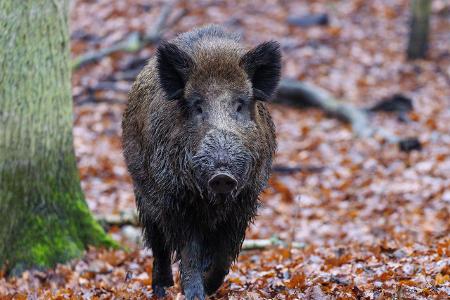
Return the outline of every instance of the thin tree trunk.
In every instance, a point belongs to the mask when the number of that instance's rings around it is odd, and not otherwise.
[[[431,0],[411,0],[411,25],[410,29],[409,42],[407,52],[408,59],[412,59],[425,58],[428,47],[428,41],[431,5]]]
[[[14,275],[32,267],[43,268],[80,256],[87,245],[101,245],[110,246],[114,244],[92,217],[86,204],[80,186],[74,153],[72,137],[72,105],[70,83],[68,20],[68,0],[0,0],[0,7],[0,209],[0,268],[5,267]]]

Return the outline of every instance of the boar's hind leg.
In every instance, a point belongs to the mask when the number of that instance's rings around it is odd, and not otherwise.
[[[163,234],[156,224],[153,223],[149,226],[151,227],[147,234],[148,234],[149,241],[151,246],[154,258],[152,274],[152,285],[153,293],[158,297],[165,297],[165,287],[169,287],[174,284],[173,279],[171,265],[171,256],[170,252],[167,248],[164,238]]]
[[[218,252],[214,257],[212,263],[210,267],[205,274],[205,289],[207,294],[210,295],[217,291],[222,284],[226,275],[228,274],[231,263],[231,259],[228,259],[225,254]]]
[[[202,249],[199,240],[194,238],[187,242],[183,248],[181,252],[181,281],[185,296],[187,300],[194,300],[196,299],[201,300],[205,300],[205,294],[203,285],[202,270]]]

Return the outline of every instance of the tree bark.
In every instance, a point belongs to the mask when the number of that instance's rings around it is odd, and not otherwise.
[[[429,23],[431,7],[431,0],[412,0],[411,5],[411,25],[410,29],[409,42],[407,52],[408,59],[412,59],[425,58],[428,47],[428,43]]]
[[[0,268],[6,268],[12,275],[16,275],[29,268],[45,268],[81,255],[87,245],[102,246],[111,246],[116,245],[104,232],[100,225],[94,220],[87,206],[80,186],[73,147],[72,128],[72,104],[70,82],[68,19],[68,0],[1,0],[0,5],[0,104]]]

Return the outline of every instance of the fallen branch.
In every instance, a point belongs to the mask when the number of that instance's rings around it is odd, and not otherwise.
[[[411,99],[401,94],[395,94],[390,97],[384,98],[374,105],[366,110],[370,112],[387,112],[400,114],[404,114],[413,111],[414,107]]]
[[[95,216],[96,220],[105,227],[108,226],[122,226],[127,225],[140,226],[138,216],[136,210],[132,209],[134,210],[123,210],[118,214],[100,214]]]
[[[96,220],[104,227],[116,226],[126,228],[138,227],[140,226],[138,216],[136,210],[125,210],[117,214],[104,214],[95,216]],[[280,239],[276,237],[273,237],[269,239],[245,239],[242,245],[242,250],[260,250],[267,249],[273,247],[293,248],[300,249],[304,248],[306,246],[304,243],[296,242],[287,242]]]
[[[126,103],[126,98],[124,99],[117,99],[117,97],[113,98],[99,97],[88,96],[80,99],[76,99],[75,102],[77,106],[81,106],[93,104],[106,103],[109,105],[114,104],[119,104],[124,105],[122,104]]]
[[[87,87],[88,93],[98,91],[112,91],[120,93],[125,93],[126,95],[129,91],[131,87],[131,83],[127,81],[102,81],[97,83],[94,87]]]
[[[408,43],[407,54],[407,58],[411,60],[421,58],[425,58],[428,46],[430,21],[431,9],[431,0],[412,0],[411,3],[411,14],[409,39]]]
[[[87,64],[95,62],[111,54],[119,51],[130,52],[135,52],[141,48],[142,48],[142,44],[140,40],[139,33],[137,32],[132,32],[125,40],[118,43],[110,47],[99,49],[101,50],[89,52],[81,55],[75,58],[72,62],[72,69],[74,70],[79,68]]]
[[[349,104],[340,102],[333,98],[328,92],[323,89],[310,84],[295,80],[281,80],[275,102],[277,102],[300,106],[310,106],[317,107],[329,114],[351,124],[353,130],[357,136],[368,137],[372,135],[373,131],[370,126],[367,115],[364,111],[357,108]]]
[[[108,79],[113,80],[120,81],[118,80],[130,81],[134,81],[142,69],[149,58],[146,58],[145,61],[140,66],[133,69],[117,72],[108,77]]]
[[[301,172],[308,173],[319,173],[321,172],[326,168],[321,166],[305,165],[290,166],[278,165],[273,165],[272,168],[272,172],[274,173],[283,174],[287,175]]]
[[[244,240],[241,250],[261,250],[273,247],[277,247],[290,248],[301,249],[306,247],[307,246],[303,243],[297,242],[288,243],[284,241],[277,238],[273,238],[269,239],[248,239]]]
[[[167,2],[169,3],[165,3],[161,10],[161,12],[154,26],[148,31],[143,40],[144,42],[153,43],[159,41],[165,28],[168,19],[170,14],[172,11],[175,4],[174,2]]]
[[[186,12],[184,10],[174,18],[168,26],[167,22],[175,4],[175,2],[168,2],[162,7],[161,12],[154,26],[141,38],[139,32],[131,32],[126,39],[110,47],[104,48],[97,51],[88,52],[77,57],[73,60],[72,65],[73,70],[85,65],[99,60],[116,52],[122,51],[125,52],[136,52],[150,44],[157,43],[161,38],[166,28],[175,24]]]
[[[367,137],[378,136],[390,143],[397,143],[402,151],[418,150],[417,144],[420,144],[416,137],[403,139],[386,129],[382,128],[377,128],[369,122],[369,117],[367,113],[364,109],[360,109],[350,104],[341,102],[332,97],[328,92],[321,88],[316,86],[295,80],[288,80],[284,79],[280,83],[277,94],[273,102],[302,107],[309,106],[319,108],[328,114],[344,121],[350,124],[354,133],[360,137]],[[409,144],[412,140],[416,146],[411,148],[407,147],[402,147],[406,140]]]

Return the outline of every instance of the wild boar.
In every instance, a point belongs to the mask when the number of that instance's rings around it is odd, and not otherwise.
[[[245,235],[246,228],[255,216],[258,205],[258,198],[269,178],[273,156],[276,149],[275,128],[265,103],[273,94],[280,78],[281,60],[279,44],[273,41],[265,42],[250,50],[246,50],[240,43],[238,36],[228,33],[220,26],[210,25],[180,35],[171,41],[161,43],[155,55],[138,76],[129,93],[129,101],[123,117],[123,149],[126,162],[133,181],[138,210],[146,245],[152,249],[154,257],[152,279],[152,289],[159,298],[165,295],[165,288],[173,285],[171,265],[172,257],[181,260],[180,267],[182,286],[186,299],[204,299],[206,294],[212,294],[220,287],[232,263],[237,257]]]

